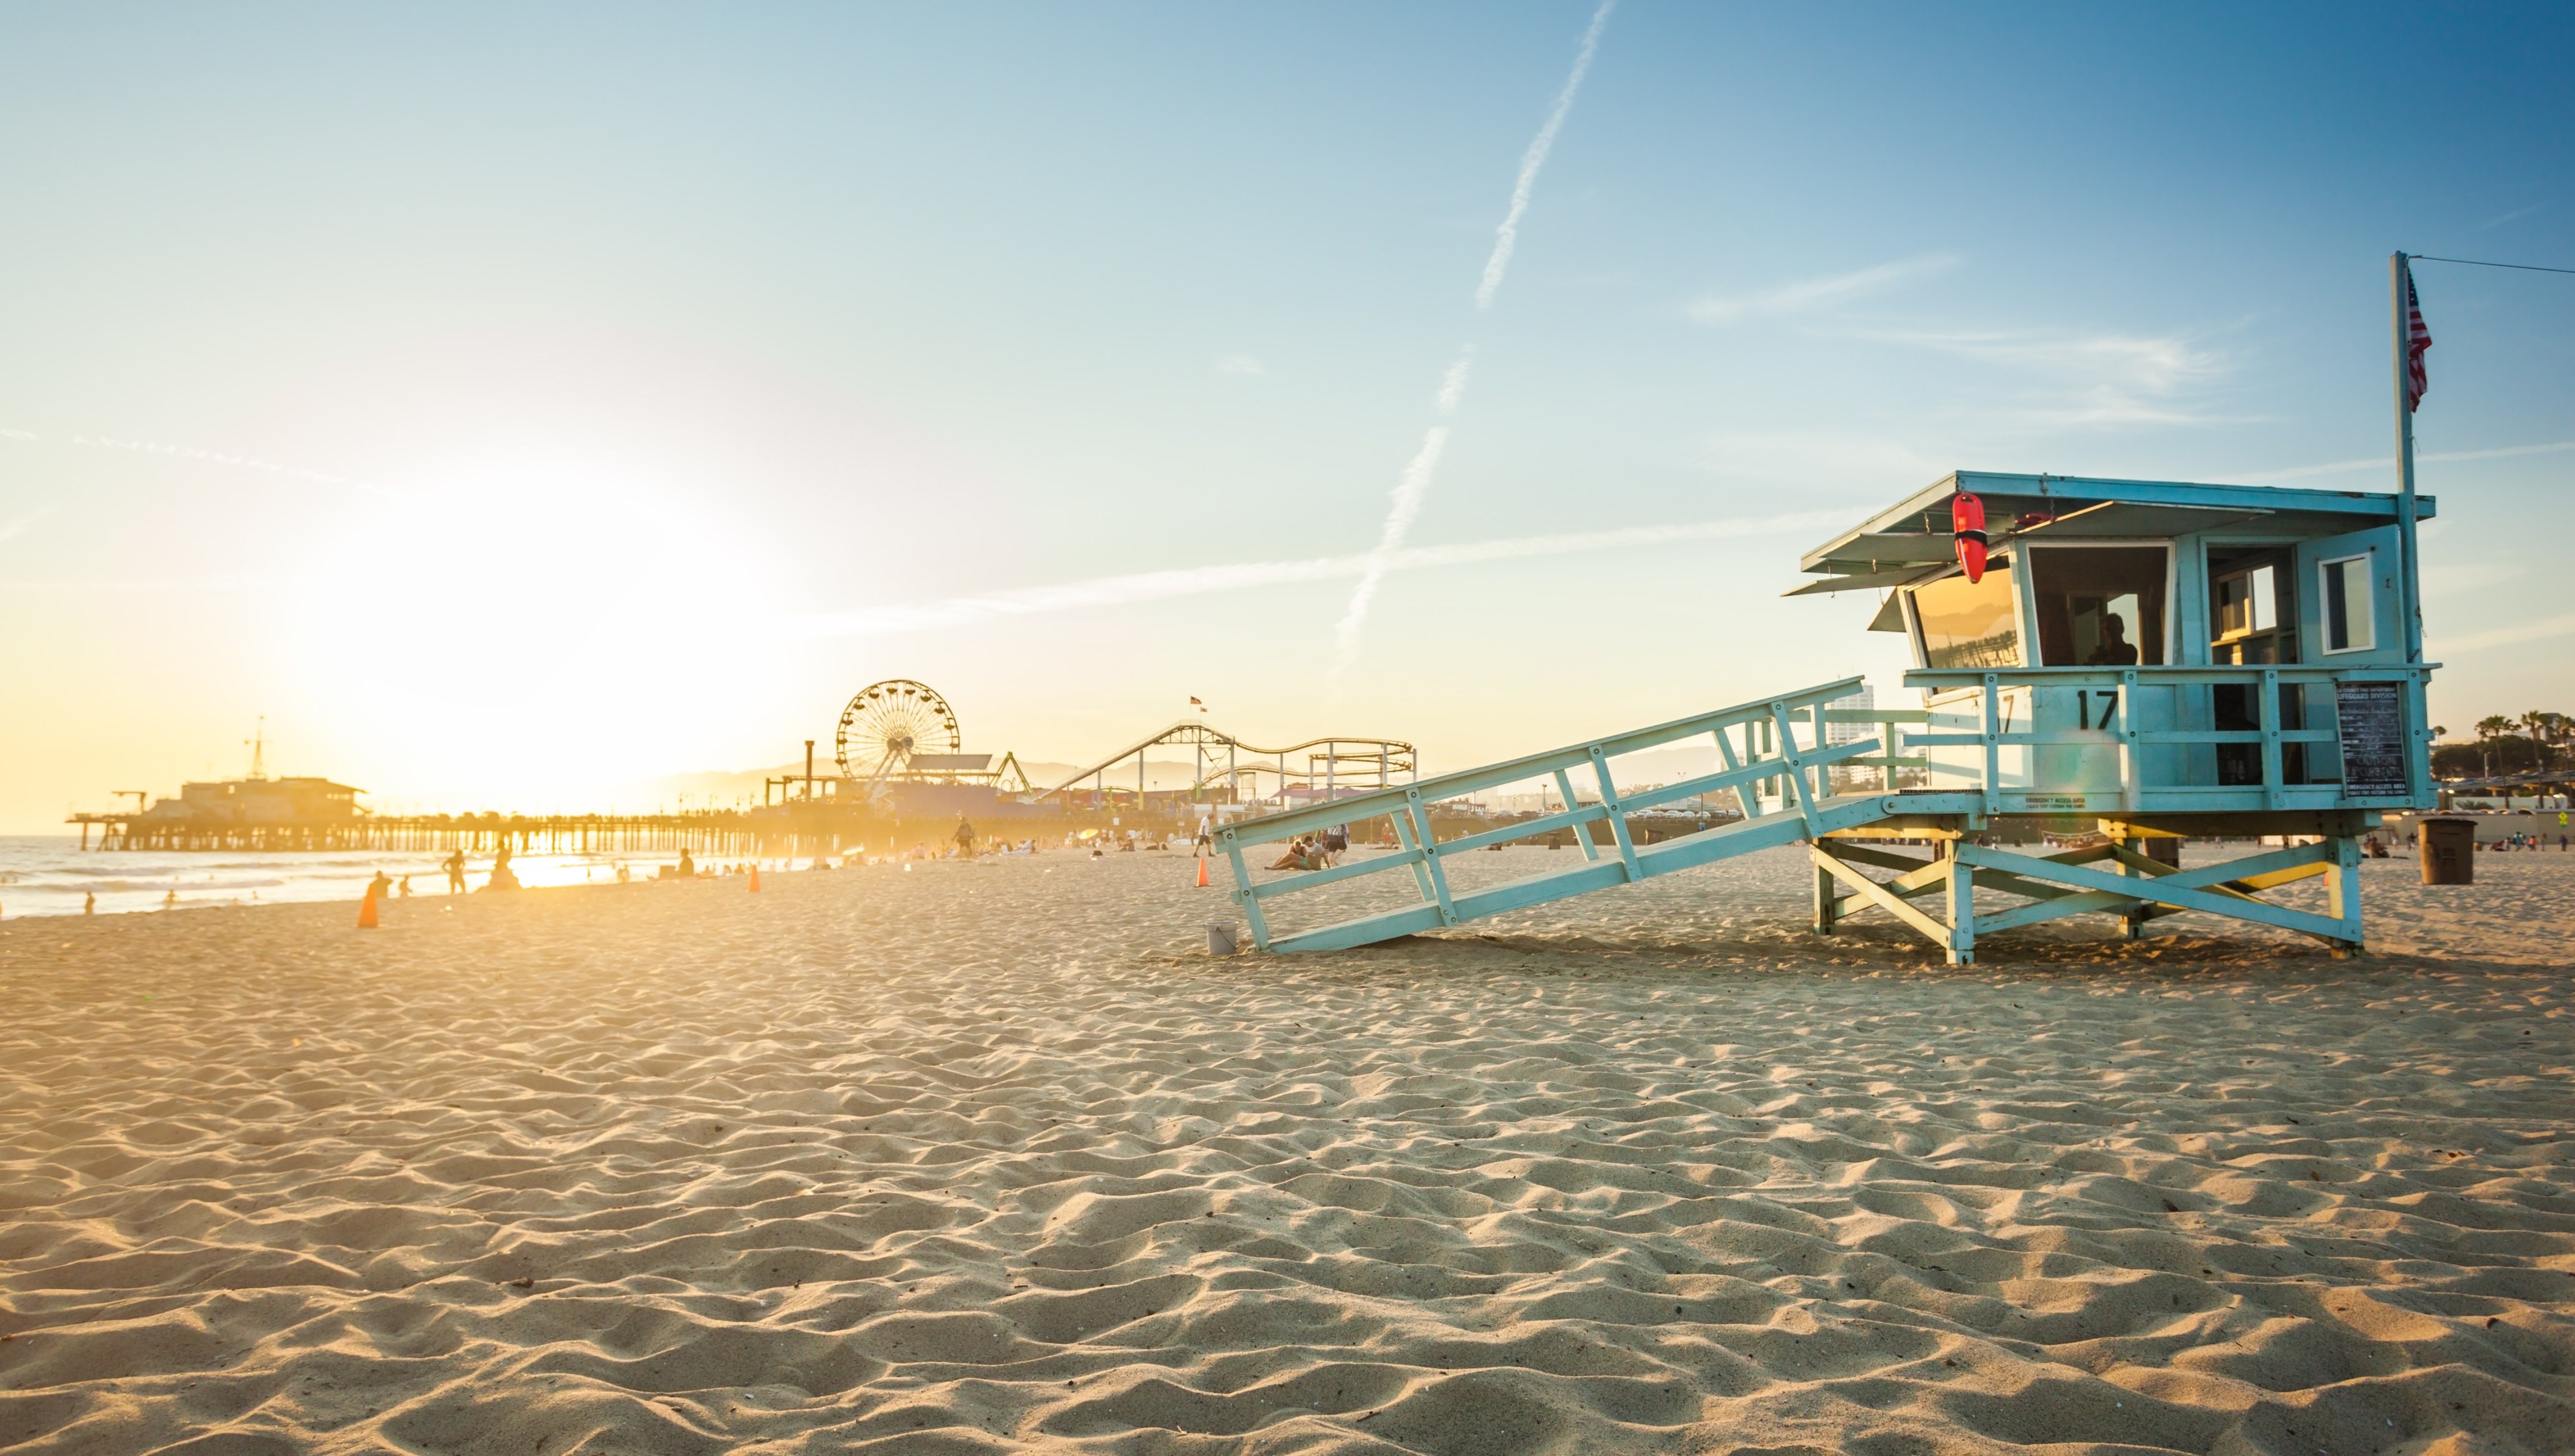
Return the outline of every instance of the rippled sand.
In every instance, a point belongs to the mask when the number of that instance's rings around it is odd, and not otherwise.
[[[2575,1081],[2568,989],[2575,855],[2480,856],[2478,886],[2424,890],[2406,859],[2368,866],[2373,927],[2388,955],[2352,961],[2183,916],[2133,951],[2087,930],[1996,941],[1964,972],[1882,925],[1821,941],[1804,930],[1805,862],[1780,853],[1457,932],[1326,958],[1210,960],[1200,928],[1222,893],[1188,888],[1188,860],[1145,854],[773,875],[757,897],[736,880],[400,902],[371,934],[340,904],[0,923],[0,1446],[43,1452],[1315,1452],[1837,1451],[2544,1452],[2575,1448],[2575,1206],[2566,1165]]]

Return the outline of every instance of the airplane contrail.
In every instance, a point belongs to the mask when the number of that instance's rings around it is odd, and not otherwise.
[[[1335,627],[1335,658],[1330,674],[1335,679],[1355,662],[1364,623],[1384,574],[1386,558],[1399,551],[1424,501],[1450,430],[1441,422],[1427,429],[1423,443],[1396,482],[1375,550],[1368,558],[1342,617]],[[1535,183],[1586,74],[1615,0],[1599,0],[1567,77],[1546,118],[1523,155],[1505,217],[1501,221],[1475,293],[1475,310],[1486,312],[1506,273]],[[1463,395],[1474,346],[1469,342],[1446,372],[1433,404],[1443,422],[1454,415]]]
[[[1283,561],[1238,563],[1109,577],[924,603],[867,608],[793,618],[783,626],[790,636],[807,639],[894,636],[1001,619],[1215,594],[1278,585],[1365,577],[1371,574],[1704,540],[1755,537],[1841,524],[1849,513],[1845,509],[1474,542]]]
[[[1499,227],[1475,296],[1477,310],[1487,309],[1502,280],[1515,246],[1518,226],[1528,204],[1534,184],[1589,67],[1600,35],[1616,0],[1601,0],[1581,41],[1574,63],[1548,117],[1524,154],[1507,212]]]

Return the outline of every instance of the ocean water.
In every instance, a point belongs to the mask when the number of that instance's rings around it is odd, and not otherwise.
[[[398,880],[409,875],[416,895],[444,894],[443,853],[427,851],[270,852],[82,850],[77,836],[0,836],[0,918],[79,913],[94,894],[96,913],[110,913],[280,901],[359,900],[367,883],[379,870]],[[520,854],[511,862],[522,883],[532,887],[613,880],[620,863],[637,879],[651,878],[660,866],[677,864],[677,851],[642,854]],[[468,855],[469,886],[479,890],[489,877],[490,854]]]

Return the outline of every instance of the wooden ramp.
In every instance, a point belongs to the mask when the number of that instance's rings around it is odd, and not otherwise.
[[[1591,741],[1228,826],[1218,835],[1236,876],[1234,894],[1261,949],[1286,952],[1340,949],[1556,900],[1870,823],[1892,812],[1892,793],[1829,795],[1825,790],[1835,763],[1892,771],[1891,724],[1877,735],[1827,747],[1827,725],[1842,719],[1873,723],[1921,716],[1834,712],[1825,705],[1858,692],[1862,680],[1853,678]],[[1246,849],[1380,815],[1392,821],[1401,847],[1325,869],[1258,879]],[[1409,875],[1412,904],[1274,936],[1268,906],[1283,897],[1388,875]],[[1566,869],[1480,888],[1452,888],[1448,865],[1457,855],[1571,828],[1584,859]],[[1550,782],[1568,808],[1443,841],[1432,837],[1429,806],[1442,800],[1529,781]],[[1621,790],[1612,761],[1634,752],[1683,744],[1704,734],[1713,740],[1717,771],[1646,789]],[[1715,793],[1731,793],[1743,818],[1642,847],[1632,842],[1627,814]],[[1573,774],[1586,773],[1593,789],[1587,802],[1578,797]],[[1590,825],[1605,823],[1612,844],[1595,843]]]
[[[2129,794],[2111,791],[2099,807],[2077,795],[1998,785],[1992,761],[2005,746],[2074,747],[2126,735],[2124,691],[2111,700],[2118,729],[2006,731],[1987,709],[1984,732],[1963,738],[1984,751],[1985,771],[1945,769],[1913,751],[1961,740],[1962,734],[1902,729],[1925,723],[1926,712],[1828,708],[1860,687],[1854,678],[1587,742],[1228,826],[1218,836],[1235,872],[1234,894],[1261,949],[1284,952],[1342,949],[1583,894],[1776,846],[1804,842],[1814,867],[1814,929],[1828,935],[1853,914],[1880,910],[1927,937],[1956,965],[1974,962],[1978,936],[2084,913],[2118,917],[2132,939],[2149,919],[2189,910],[2310,934],[2344,955],[2362,948],[2358,839],[2376,815],[2344,803],[2224,814],[2106,811]],[[1392,822],[1400,847],[1316,871],[1257,872],[1247,849],[1381,815]],[[1568,808],[1439,841],[1432,835],[1430,807],[1474,792],[1548,782]],[[1582,858],[1561,870],[1488,884],[1459,855],[1571,829]],[[1623,755],[1686,743],[1704,733],[1715,747],[1717,770],[1649,788],[1621,789],[1613,762]],[[2283,835],[2282,848],[2186,869],[2139,852],[2142,841],[2210,832]],[[1634,843],[1628,814],[1718,793],[1731,795],[1743,817],[1648,845]],[[1359,899],[1362,912],[1282,933],[1272,926],[1273,906],[1292,895]],[[2023,839],[2089,822],[2109,842],[2057,852],[2023,852],[1990,841],[2009,822]],[[2321,876],[2327,893],[2322,913],[2264,899],[2267,892]],[[1834,767],[1877,770],[1878,791],[1831,794]],[[1888,851],[1888,837],[1932,844],[1927,859]],[[2204,790],[2205,795],[2286,795],[2276,785]],[[1976,908],[1977,888],[2018,897],[2021,904]],[[1936,781],[1896,789],[1899,766]],[[2338,794],[2339,786],[2301,786],[2306,795]],[[1847,727],[1853,740],[1834,744],[1834,726]],[[1581,796],[1574,775],[1587,774],[1593,792]],[[2225,737],[2205,729],[2166,737]]]

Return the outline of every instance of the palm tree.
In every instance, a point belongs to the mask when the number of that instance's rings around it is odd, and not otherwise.
[[[2481,760],[2484,776],[2492,776],[2491,747],[2493,740],[2509,733],[2514,727],[2513,720],[2500,715],[2490,715],[2480,720],[2475,726],[2481,747]]]

